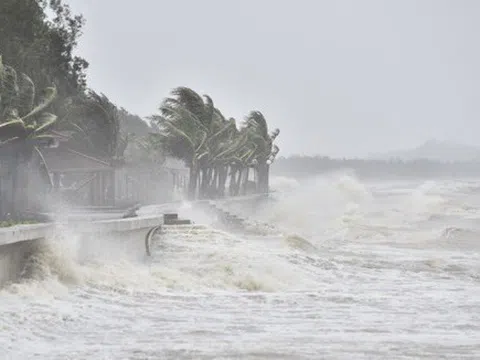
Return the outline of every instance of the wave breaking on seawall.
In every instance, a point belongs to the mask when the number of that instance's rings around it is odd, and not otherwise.
[[[270,291],[300,290],[317,285],[319,270],[339,267],[335,257],[324,256],[343,244],[348,237],[370,242],[384,242],[396,231],[398,244],[415,241],[402,238],[401,232],[413,231],[412,223],[424,221],[438,212],[448,208],[448,201],[436,192],[434,182],[424,183],[404,193],[392,194],[402,200],[383,210],[383,217],[377,216],[378,198],[389,189],[372,190],[351,175],[333,174],[300,183],[293,179],[272,178],[273,200],[261,203],[253,214],[234,202],[229,203],[226,209],[253,222],[260,221],[270,224],[271,229],[258,235],[234,233],[212,227],[214,221],[185,204],[178,211],[194,218],[203,218],[203,224],[179,231],[166,231],[158,236],[158,246],[152,259],[140,258],[126,251],[124,245],[110,241],[105,245],[101,238],[88,242],[88,251],[80,250],[82,246],[74,234],[65,229],[55,239],[22,244],[26,257],[7,262],[2,258],[2,271],[10,271],[9,266],[21,266],[20,278],[4,287],[3,292],[30,293],[35,289],[41,292],[64,291],[77,286],[85,286],[108,289],[112,291],[226,291]],[[467,238],[472,230],[447,229],[437,231],[438,236],[434,237],[431,231],[415,231],[418,244],[450,239],[457,234]],[[143,239],[132,239],[139,247],[143,250]],[[402,213],[402,207],[410,212]]]

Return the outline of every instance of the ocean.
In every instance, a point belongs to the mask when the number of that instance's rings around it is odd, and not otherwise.
[[[179,209],[180,216],[194,219],[195,225],[185,230],[171,230],[157,236],[151,258],[137,259],[126,253],[104,251],[81,260],[76,256],[79,245],[71,233],[54,239],[31,258],[29,276],[0,290],[0,359],[367,359],[480,359],[480,179],[435,180],[361,181],[351,174],[335,173],[300,182],[286,178],[272,178],[273,195],[255,209],[229,204],[226,210],[248,220],[248,232],[234,231],[216,226],[215,219],[186,203]],[[131,239],[143,246],[143,239]],[[160,211],[150,206],[146,212]]]

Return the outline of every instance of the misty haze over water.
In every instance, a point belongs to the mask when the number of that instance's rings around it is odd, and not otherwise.
[[[58,235],[29,248],[19,281],[0,287],[0,348],[5,359],[422,359],[480,359],[480,111],[477,85],[480,81],[479,2],[472,0],[413,0],[227,1],[214,0],[178,2],[68,0],[73,12],[85,14],[86,22],[70,45],[90,62],[88,69],[72,58],[66,62],[66,74],[78,65],[80,80],[88,72],[88,87],[96,90],[80,101],[73,126],[85,132],[71,141],[89,156],[88,177],[93,168],[110,175],[97,180],[96,195],[115,204],[115,177],[125,165],[124,179],[141,174],[136,182],[125,182],[124,198],[141,191],[143,204],[137,212],[140,217],[175,212],[193,225],[165,227],[152,240],[151,256],[145,256],[145,238],[132,236],[124,243],[98,238],[85,242],[68,225],[61,225]],[[59,96],[50,87],[52,114],[39,114],[65,125],[70,108],[56,105],[74,103],[60,87]],[[32,53],[46,47],[32,35],[34,45],[20,48],[16,66],[31,66]],[[62,178],[74,195],[86,177],[73,172],[72,179]],[[46,195],[43,206],[65,218],[70,207],[60,207]],[[36,157],[60,159],[72,167],[55,145]],[[221,220],[227,213],[243,223],[229,228]],[[201,208],[195,200],[196,192],[217,210]],[[8,23],[14,29],[37,23],[15,19]],[[32,79],[45,82],[43,69],[34,68]],[[209,128],[193,116],[209,114]],[[163,182],[145,181],[151,169]],[[97,104],[108,120],[94,112],[83,115]],[[0,169],[0,176],[9,176],[6,161]],[[186,98],[196,106],[176,107]],[[84,203],[96,197],[85,189]],[[7,25],[8,14],[0,12],[0,21]],[[33,82],[19,74],[22,84]],[[151,144],[164,142],[160,151]],[[102,193],[109,182],[109,196]]]

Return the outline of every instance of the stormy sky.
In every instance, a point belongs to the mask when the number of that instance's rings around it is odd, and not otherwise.
[[[83,13],[88,21],[77,52],[91,63],[88,73],[90,87],[107,95],[116,103],[143,117],[154,113],[161,101],[173,87],[183,85],[212,96],[216,104],[226,115],[241,120],[248,111],[255,109],[262,111],[272,127],[280,127],[281,134],[278,140],[282,155],[297,154],[322,154],[336,156],[365,156],[371,153],[416,146],[430,139],[446,140],[467,144],[477,144],[480,131],[480,22],[480,1],[470,0],[276,0],[202,0],[157,1],[153,0],[121,1],[114,0],[68,0],[74,11]]]

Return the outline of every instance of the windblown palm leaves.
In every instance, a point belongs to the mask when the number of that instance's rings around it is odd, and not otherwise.
[[[23,141],[34,147],[39,146],[48,145],[53,141],[53,137],[49,133],[56,121],[57,117],[44,110],[49,106],[56,96],[56,91],[55,87],[51,87],[44,89],[35,105],[36,98],[35,87],[30,78],[24,74],[17,75],[16,71],[12,67],[3,64],[0,55],[0,147],[17,142]]]
[[[207,143],[215,123],[215,119],[223,118],[218,110],[214,108],[212,100],[206,96],[203,98],[191,89],[184,87],[180,87],[172,90],[172,96],[164,100],[160,108],[160,114],[149,118],[159,126],[160,133],[156,135],[158,142],[162,144],[163,149],[171,156],[184,160],[190,168],[189,197],[192,197],[195,192],[198,172],[208,161],[208,157],[209,153]]]
[[[266,120],[260,112],[254,111],[248,115],[241,129],[237,129],[235,120],[231,118],[227,120],[215,106],[211,98],[207,96],[201,96],[191,89],[184,87],[180,87],[173,90],[170,97],[163,102],[160,108],[160,114],[152,116],[151,120],[159,126],[160,131],[156,136],[156,140],[168,154],[183,160],[190,168],[190,175],[189,196],[193,197],[200,179],[200,197],[213,196],[213,192],[218,196],[223,195],[228,169],[231,175],[230,187],[239,189],[238,185],[246,174],[245,183],[248,179],[248,168],[271,162],[278,152],[278,147],[272,144],[279,131],[277,129],[273,135],[269,135]]]
[[[272,144],[279,133],[279,129],[275,129],[270,135],[268,132],[268,128],[267,123],[262,113],[258,111],[252,111],[247,115],[244,125],[255,148],[255,158],[259,163],[264,162],[272,163],[279,150],[277,146]]]
[[[205,100],[191,89],[181,87],[172,91],[172,97],[165,99],[160,109],[160,115],[154,115],[150,119],[160,127],[159,139],[164,145],[164,147],[172,156],[183,159],[189,166],[195,167],[199,166],[198,162],[205,158],[209,154],[205,151],[205,147],[211,129],[213,117],[217,115],[210,98],[206,97]]]
[[[0,56],[0,158],[6,165],[12,186],[6,193],[0,189],[1,196],[8,197],[9,206],[1,206],[0,217],[4,216],[6,211],[16,216],[27,207],[26,195],[27,189],[27,178],[21,174],[28,162],[29,164],[35,153],[40,176],[46,184],[52,186],[46,165],[41,152],[39,148],[52,144],[54,140],[51,130],[57,120],[56,116],[45,110],[52,102],[56,95],[56,87],[47,87],[37,98],[34,84],[30,78],[24,74],[18,75],[14,68],[4,65]]]
[[[129,136],[120,132],[120,110],[103,94],[99,94],[91,90],[85,94],[69,99],[64,106],[62,117],[61,128],[69,130],[74,132],[72,143],[74,147],[83,151],[102,158],[114,161],[122,161],[129,140]]]

